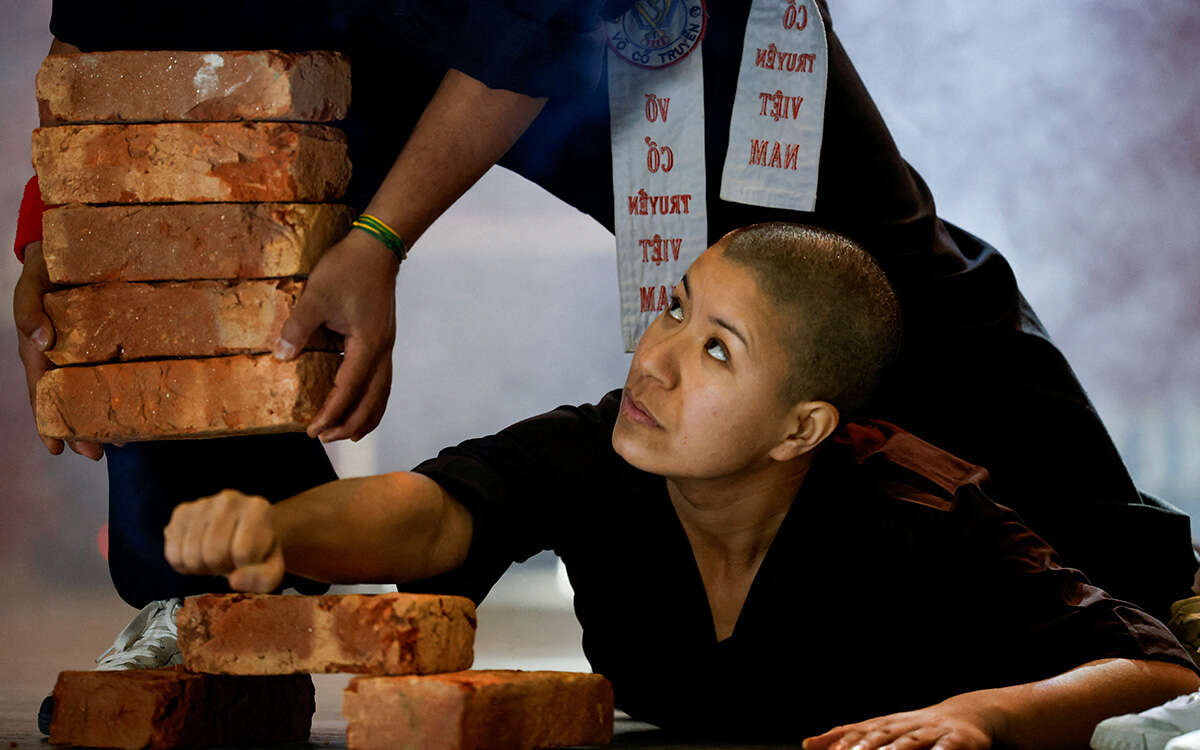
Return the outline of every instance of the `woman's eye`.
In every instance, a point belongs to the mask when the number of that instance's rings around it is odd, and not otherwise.
[[[716,360],[723,362],[728,362],[728,357],[727,352],[722,342],[715,338],[710,338],[705,344],[705,351]]]
[[[677,321],[682,321],[684,316],[682,305],[680,300],[677,296],[672,296],[670,303],[666,311],[668,315]]]

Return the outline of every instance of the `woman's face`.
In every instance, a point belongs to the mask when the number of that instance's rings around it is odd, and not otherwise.
[[[782,387],[789,365],[777,333],[777,314],[748,269],[725,260],[720,242],[698,257],[675,290],[670,306],[647,329],[634,353],[612,439],[614,450],[636,468],[673,478],[712,479],[746,473],[772,460],[766,454],[795,428],[787,423],[790,404],[784,402]]]

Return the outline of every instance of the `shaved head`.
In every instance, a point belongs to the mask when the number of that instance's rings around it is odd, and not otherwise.
[[[900,310],[896,295],[882,270],[860,245],[831,231],[793,223],[763,223],[733,231],[722,239],[724,258],[751,271],[761,291],[779,312],[778,340],[789,354],[789,371],[783,396],[789,401],[819,400],[831,403],[844,415],[856,413],[869,398],[886,366],[895,358],[901,341]]]

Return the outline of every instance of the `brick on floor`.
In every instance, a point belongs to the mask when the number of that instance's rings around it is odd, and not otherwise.
[[[610,683],[601,675],[563,672],[529,672],[505,670],[485,670],[410,677],[359,677],[351,681],[344,694],[343,713],[347,720],[347,746],[352,750],[382,750],[403,747],[413,750],[532,750],[536,748],[605,744],[611,740],[613,728],[613,695]]]
[[[94,747],[125,748],[162,748],[303,741],[308,738],[315,705],[313,684],[309,675],[258,677],[199,675],[176,669],[111,671],[70,671],[60,673],[54,689],[54,710],[49,743]]]

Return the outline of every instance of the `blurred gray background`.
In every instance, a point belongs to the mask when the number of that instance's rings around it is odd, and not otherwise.
[[[1200,514],[1200,74],[1200,2],[1193,0],[1010,1],[1006,2],[832,0],[835,26],[906,156],[929,182],[944,217],[989,240],[1010,259],[1027,296],[1087,387],[1141,487]],[[619,334],[613,240],[600,226],[509,173],[495,169],[421,240],[399,276],[395,386],[381,427],[360,443],[333,445],[332,456],[344,477],[409,467],[442,447],[564,403],[590,401],[622,382],[628,362]],[[10,255],[0,262],[0,296],[6,300],[0,327],[0,408],[4,426],[0,459],[0,664],[44,668],[46,688],[56,669],[86,665],[64,663],[62,639],[82,639],[97,656],[129,617],[111,589],[96,540],[106,514],[105,467],[71,454],[50,457],[35,436],[8,301],[20,266]],[[29,133],[37,124],[32,79],[48,45],[49,0],[0,0],[0,84],[4,115],[0,123],[0,255],[11,246],[21,189],[30,174]],[[549,563],[538,560],[507,582],[495,607],[530,605],[534,639],[555,622],[569,663],[578,641]],[[481,612],[481,650],[537,667],[538,652],[509,641],[486,641],[486,619]]]

